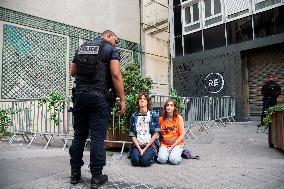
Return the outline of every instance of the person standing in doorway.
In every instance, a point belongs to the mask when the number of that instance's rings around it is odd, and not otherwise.
[[[263,120],[265,115],[266,110],[270,107],[275,106],[277,103],[277,98],[281,93],[281,88],[279,84],[275,82],[275,76],[272,74],[267,74],[267,80],[263,85],[261,89],[261,90],[263,105],[261,118],[261,122],[258,126],[264,125],[263,124]]]
[[[106,136],[109,121],[111,113],[111,107],[117,95],[120,99],[120,109],[119,114],[123,114],[126,108],[125,101],[124,88],[122,76],[120,68],[120,59],[118,49],[116,48],[117,42],[117,37],[114,32],[107,30],[98,37],[81,45],[77,51],[70,67],[70,75],[75,77],[76,86],[74,92],[74,107],[72,111],[74,120],[74,138],[69,150],[71,170],[71,184],[77,184],[81,178],[81,167],[84,163],[82,159],[86,140],[90,136],[91,143],[90,148],[90,170],[92,175],[91,182],[91,188],[97,188],[108,181],[108,176],[102,174],[103,167],[106,165],[106,155],[104,147],[104,140]]]

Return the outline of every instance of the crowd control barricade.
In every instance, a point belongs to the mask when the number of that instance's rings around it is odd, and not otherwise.
[[[210,126],[209,128],[208,123],[211,119],[211,113],[210,115],[211,110],[211,106],[210,105],[211,101],[211,97],[185,97],[184,100],[185,109],[184,113],[185,117],[185,120],[188,125],[187,127],[189,128],[194,126],[201,125],[200,130],[204,129],[207,132],[211,131]],[[191,130],[188,131],[191,132]]]
[[[218,128],[218,124],[216,123],[222,123],[224,127],[225,126],[227,121],[231,124],[232,124],[231,120],[234,121],[235,111],[235,98],[228,96],[225,96],[221,97],[213,97],[211,101],[211,110],[212,110],[211,114],[211,118],[214,122],[214,123]]]
[[[190,128],[194,126],[201,125],[200,129],[198,130],[204,130],[207,132],[212,131],[209,125],[209,123],[214,123],[218,128],[218,123],[222,123],[225,127],[227,120],[230,124],[232,119],[232,121],[234,121],[235,111],[235,98],[227,96],[221,97],[210,97],[204,96],[206,97],[184,97],[184,117],[185,123],[189,125],[188,128]],[[191,130],[187,130],[187,132],[194,136]]]
[[[150,95],[151,100],[152,104],[152,110],[157,111],[155,112],[159,115],[157,116],[161,116],[162,114],[164,103],[168,100],[172,98],[170,96],[160,95]]]
[[[9,143],[12,143],[17,137],[19,135],[23,138],[25,142],[29,141],[28,148],[37,137],[38,136],[42,136],[45,138],[46,142],[45,148],[47,148],[54,136],[57,136],[64,142],[63,151],[67,145],[68,140],[73,139],[73,118],[72,113],[68,111],[70,108],[70,101],[62,101],[60,105],[61,109],[49,107],[48,103],[40,103],[40,99],[18,99],[16,100],[0,100],[0,108],[3,109],[9,110],[14,113],[8,115],[10,119],[10,124],[7,130],[12,134]],[[190,134],[194,139],[195,137],[191,129],[194,126],[201,125],[200,129],[204,130],[207,132],[211,131],[208,122],[213,121],[218,128],[218,123],[222,123],[225,127],[227,121],[228,122],[234,121],[235,111],[235,98],[227,96],[222,97],[182,97],[182,108],[181,113],[184,120],[186,132],[186,136],[189,140]],[[158,115],[161,116],[164,104],[169,99],[175,99],[176,97],[157,95],[151,95],[152,105],[152,109],[157,112]],[[124,150],[125,144],[132,143],[124,140],[105,140],[105,142],[120,143],[122,144],[121,157]],[[121,127],[120,123],[120,119],[116,120],[113,112],[113,124],[118,121],[119,128]]]
[[[51,141],[54,136],[58,136],[63,140],[66,135],[70,132],[70,119],[67,113],[69,103],[65,101],[60,102],[60,109],[48,105],[48,103],[43,103],[38,99],[19,99],[15,100],[0,100],[0,107],[11,110],[12,114],[10,116],[10,126],[8,130],[12,135],[9,143],[12,143],[17,137],[17,135],[21,135],[23,137],[24,141],[29,140],[28,148],[36,138],[39,135],[44,137],[46,141],[45,149],[47,148]]]

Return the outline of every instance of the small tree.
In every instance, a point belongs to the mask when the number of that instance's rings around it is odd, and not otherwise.
[[[135,106],[135,101],[138,94],[143,91],[149,93],[152,88],[152,79],[149,77],[145,77],[141,76],[140,71],[140,67],[138,63],[134,63],[126,66],[125,71],[122,72],[124,83],[125,94],[126,100],[126,111],[124,115],[119,118],[116,114],[119,109],[117,108],[119,107],[114,107],[115,117],[116,122],[114,126],[113,124],[113,128],[116,129],[120,126],[121,131],[123,132],[127,132],[130,128],[129,127],[129,123],[132,112],[133,113],[138,110]]]

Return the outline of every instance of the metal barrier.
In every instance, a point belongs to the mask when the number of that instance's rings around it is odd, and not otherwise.
[[[62,102],[63,111],[58,111],[57,109],[53,109],[46,104],[41,104],[38,99],[22,99],[18,100],[5,101],[1,100],[0,105],[1,109],[9,109],[13,112],[10,117],[11,121],[11,126],[7,129],[13,134],[9,142],[10,144],[16,139],[17,135],[21,135],[26,143],[26,138],[29,142],[28,146],[29,148],[35,138],[39,135],[43,136],[47,142],[44,149],[46,149],[55,135],[59,136],[63,141],[67,134],[69,134],[70,128],[70,116],[68,112],[69,104],[68,102]],[[30,138],[29,135],[33,135]]]
[[[235,121],[233,117],[235,116],[235,99],[231,97],[227,96],[221,97],[210,97],[204,96],[206,97],[185,97],[184,99],[185,109],[184,113],[185,121],[188,121],[191,126],[190,127],[198,125],[201,125],[200,130],[203,129],[207,132],[212,131],[209,126],[208,123],[213,121],[214,124],[218,127],[219,122],[226,126],[226,120],[230,123],[232,124],[230,118],[234,121]]]
[[[7,129],[13,134],[9,142],[10,144],[15,140],[17,135],[21,135],[25,142],[29,141],[28,148],[39,134],[43,136],[47,142],[44,149],[46,149],[54,136],[58,136],[64,142],[63,151],[67,145],[68,140],[73,139],[73,121],[71,112],[68,112],[70,102],[62,102],[63,109],[60,111],[52,109],[46,104],[40,104],[39,99],[22,99],[18,100],[0,100],[0,109],[11,109],[14,113],[10,116],[11,120],[10,127]],[[191,134],[193,139],[195,136],[191,129],[194,126],[201,125],[200,130],[205,130],[207,133],[212,131],[208,123],[213,121],[216,126],[221,122],[225,127],[227,120],[230,124],[232,119],[234,122],[235,110],[235,99],[228,96],[218,98],[216,97],[182,97],[183,108],[181,112],[185,124],[186,134],[186,138],[189,139]],[[157,112],[160,116],[163,109],[164,103],[171,98],[175,99],[175,97],[158,95],[151,95],[153,106],[153,110]],[[127,141],[119,141],[105,140],[105,142],[122,143],[121,157],[126,143],[132,143]],[[113,122],[118,121],[120,129],[120,120],[115,120],[113,115]]]

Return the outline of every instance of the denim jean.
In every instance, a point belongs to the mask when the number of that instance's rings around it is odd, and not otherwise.
[[[153,149],[152,148],[152,147],[147,148],[146,152],[141,157],[139,150],[135,147],[134,146],[131,152],[131,162],[133,166],[139,166],[146,167],[152,165],[154,161],[155,153]]]
[[[178,145],[174,147],[170,153],[168,152],[168,148],[165,146],[161,146],[159,149],[159,151],[157,161],[160,163],[164,164],[168,162],[168,161],[172,164],[176,164],[174,165],[180,164],[182,159],[181,155],[183,150],[183,145]]]
[[[74,126],[73,124],[74,132],[74,138],[71,145],[69,150],[70,158],[70,163],[71,167],[79,170],[84,163],[82,159],[83,157],[83,153],[86,141],[89,135],[91,142],[90,149],[90,169],[93,176],[97,176],[102,174],[102,170],[106,163],[106,155],[104,147],[104,140],[106,136],[109,121],[111,113],[111,109],[110,102],[107,100],[105,95],[99,92],[93,91],[76,91],[75,96],[74,107],[72,111],[73,112]]]

